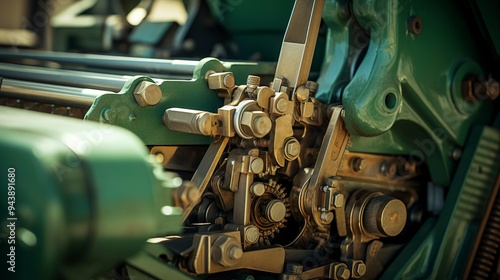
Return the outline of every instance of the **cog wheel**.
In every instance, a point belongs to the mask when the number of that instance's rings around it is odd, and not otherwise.
[[[271,245],[272,240],[274,239],[276,234],[280,232],[280,230],[286,227],[287,218],[291,216],[290,209],[290,201],[284,188],[274,180],[270,180],[265,186],[265,191],[262,195],[254,197],[252,201],[251,214],[250,221],[251,219],[252,224],[258,228],[260,235],[258,243],[259,246]]]

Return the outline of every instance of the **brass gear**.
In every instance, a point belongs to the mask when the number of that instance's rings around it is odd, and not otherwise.
[[[280,232],[281,229],[286,227],[287,218],[291,216],[290,209],[290,201],[284,188],[274,180],[268,180],[270,181],[265,185],[265,192],[260,196],[255,196],[252,201],[251,212],[251,218],[250,216],[251,223],[259,229],[259,240],[257,244],[260,246],[271,245],[271,241],[275,238],[275,234]],[[284,207],[284,211],[281,209],[278,219],[273,220],[266,211],[269,212],[269,209],[274,205],[278,205],[280,207]]]

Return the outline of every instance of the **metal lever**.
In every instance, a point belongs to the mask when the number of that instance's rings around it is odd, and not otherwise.
[[[285,35],[280,53],[275,75],[275,79],[286,79],[288,83],[287,86],[294,89],[298,86],[303,85],[307,82],[311,66],[321,20],[324,0],[296,0]],[[280,86],[273,85],[274,91],[280,91]]]

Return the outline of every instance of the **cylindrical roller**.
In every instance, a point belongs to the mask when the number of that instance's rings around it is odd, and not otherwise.
[[[169,74],[181,74],[192,75],[195,66],[200,62],[196,61],[141,58],[118,56],[103,55],[81,54],[58,52],[33,51],[23,50],[14,52],[6,49],[0,49],[0,58],[4,60],[9,60],[13,61],[25,59],[29,59],[53,62],[70,65],[79,65],[109,69],[114,69],[130,71],[142,73]]]
[[[371,198],[370,199],[367,204],[363,214],[363,225],[366,231],[371,234],[380,237],[396,236],[402,231],[406,223],[407,217],[407,212],[405,204],[402,201],[392,197],[383,195],[378,195]]]
[[[112,91],[117,92],[121,90],[126,81],[133,77],[131,76],[122,76],[98,73],[79,71],[55,69],[49,68],[29,66],[0,63],[0,72],[2,77],[6,78],[52,84],[55,83],[66,86],[87,88]],[[162,82],[162,80],[155,79],[155,82]]]
[[[53,85],[33,82],[21,81],[9,79],[4,79],[0,91],[0,97],[5,97],[28,100],[51,104],[56,104],[62,106],[67,106],[89,108],[97,97],[103,94],[113,94],[113,92],[90,89]]]

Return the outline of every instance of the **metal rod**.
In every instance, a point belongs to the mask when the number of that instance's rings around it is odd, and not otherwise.
[[[37,101],[41,103],[55,104],[63,106],[89,108],[97,97],[103,94],[112,94],[113,92],[89,89],[71,87],[31,82],[8,79],[4,79],[0,91],[0,97],[6,97]]]
[[[79,71],[48,68],[31,66],[19,65],[4,63],[0,63],[0,76],[6,78],[52,84],[56,83],[60,85],[110,91],[116,92],[120,91],[125,82],[134,76],[122,75],[123,76],[116,75]],[[164,80],[158,79],[152,79],[156,82],[161,82]]]
[[[146,73],[150,75],[159,74],[173,74],[192,75],[195,67],[200,61],[180,60],[167,60],[161,59],[141,58],[120,56],[81,54],[58,52],[32,51],[23,50],[21,51],[13,51],[5,48],[0,50],[0,59],[5,60],[14,60],[31,59],[45,61],[49,61],[63,64],[82,65],[82,66],[131,71],[142,73]]]

